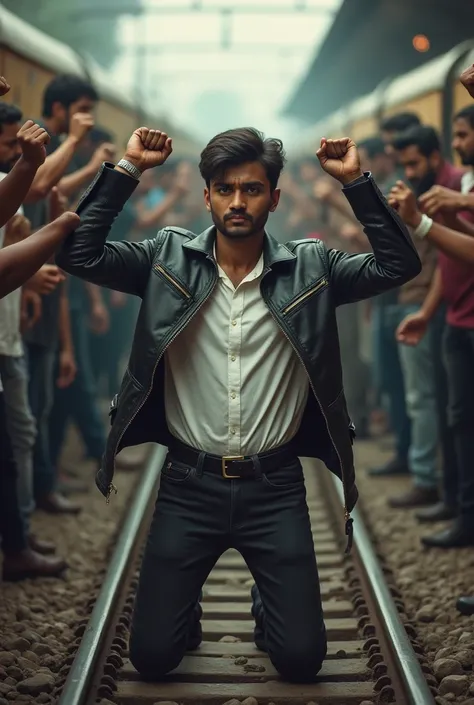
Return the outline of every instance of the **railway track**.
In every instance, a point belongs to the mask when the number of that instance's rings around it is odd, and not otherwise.
[[[339,533],[342,527],[340,490],[328,471],[319,472],[314,460],[306,460],[305,466],[313,534],[318,562],[328,641],[328,655],[316,683],[300,685],[283,682],[264,653],[257,650],[253,643],[253,623],[250,613],[250,587],[253,581],[239,553],[230,550],[222,556],[205,585],[203,592],[203,642],[199,650],[186,656],[178,668],[162,683],[143,683],[127,658],[127,642],[141,553],[151,517],[164,451],[158,448],[148,464],[111,560],[109,570],[87,625],[78,626],[77,651],[61,691],[58,705],[92,705],[106,699],[118,705],[155,705],[162,702],[184,705],[223,705],[234,698],[241,702],[253,697],[260,705],[278,704],[283,705],[359,705],[364,702],[404,705],[432,705],[435,681],[426,674],[408,634],[414,639],[416,634],[400,620],[401,603],[394,600],[358,510],[354,512],[354,549],[349,557],[344,556],[345,537]]]

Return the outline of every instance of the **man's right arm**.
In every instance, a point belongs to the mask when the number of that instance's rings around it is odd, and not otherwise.
[[[138,180],[121,167],[105,163],[83,196],[76,211],[81,216],[81,223],[74,234],[66,240],[56,259],[57,264],[65,271],[89,282],[127,293],[142,297],[147,285],[157,240],[150,240],[136,243],[122,242],[106,242],[111,227],[115,219],[138,185]],[[125,158],[131,168],[139,174],[146,170],[163,164],[172,152],[171,141],[165,133],[143,127],[135,131],[128,143]]]
[[[141,296],[147,283],[153,256],[154,244],[151,240],[135,243],[106,241],[113,223],[138,185],[138,181],[129,175],[121,173],[110,164],[104,163],[93,182],[80,201],[76,210],[82,220],[79,227],[63,244],[56,256],[56,264],[66,272],[91,283],[127,293]]]

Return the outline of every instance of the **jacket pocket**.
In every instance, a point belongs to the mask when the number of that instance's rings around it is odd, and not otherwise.
[[[187,299],[191,299],[191,294],[184,285],[180,282],[172,275],[168,272],[162,264],[158,263],[153,265],[153,270],[157,275],[162,277],[163,279],[183,296]]]
[[[325,277],[319,280],[316,284],[312,285],[309,289],[299,294],[288,304],[285,307],[282,311],[282,315],[286,315],[295,309],[295,308],[304,303],[311,297],[322,292],[323,290],[327,288],[329,283],[327,278]]]

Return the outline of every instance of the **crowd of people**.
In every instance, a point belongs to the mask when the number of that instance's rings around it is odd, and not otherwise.
[[[98,469],[107,437],[101,398],[112,398],[120,386],[121,364],[129,346],[137,311],[136,298],[67,276],[54,262],[54,251],[79,222],[73,208],[103,162],[114,162],[117,146],[113,133],[94,124],[94,109],[99,97],[94,87],[82,79],[66,75],[55,77],[44,91],[42,118],[25,122],[19,108],[0,101],[0,397],[0,525],[4,580],[60,575],[67,565],[53,544],[32,533],[29,522],[33,511],[79,514],[82,506],[69,498],[83,489],[81,479],[66,474],[60,458],[68,425],[72,421],[80,432],[86,457]],[[379,133],[358,144],[364,170],[372,172],[378,186],[410,230],[422,264],[421,273],[399,289],[381,295],[370,302],[339,307],[338,320],[347,402],[359,438],[370,437],[371,420],[384,414],[395,439],[394,457],[385,466],[368,469],[372,476],[410,475],[412,487],[402,495],[387,498],[391,508],[416,509],[419,522],[450,521],[448,528],[423,537],[426,547],[455,548],[474,544],[474,322],[474,103],[454,115],[452,146],[463,166],[456,167],[444,158],[440,134],[412,113],[399,113],[382,120]],[[324,176],[316,160],[309,159],[290,166],[280,179],[281,199],[269,230],[280,242],[316,236],[332,247],[360,253],[371,251],[363,229],[334,181]],[[111,239],[134,241],[153,236],[165,221],[200,232],[207,223],[190,163],[183,161],[146,172],[112,228]],[[372,365],[361,354],[361,326],[370,317]],[[462,81],[474,98],[474,67],[464,72]],[[474,614],[474,598],[460,599],[459,609]],[[0,94],[7,94],[9,85],[1,79]]]
[[[112,398],[120,385],[122,361],[130,344],[137,308],[133,298],[116,291],[107,291],[65,275],[54,262],[54,253],[62,237],[77,225],[77,217],[72,212],[81,194],[93,179],[103,162],[113,162],[118,146],[112,133],[94,123],[94,109],[99,97],[93,85],[73,75],[55,77],[45,89],[41,119],[23,124],[21,109],[7,102],[0,102],[0,177],[1,191],[0,220],[0,250],[4,258],[0,287],[0,390],[0,532],[2,539],[4,580],[61,575],[67,562],[55,554],[55,545],[30,531],[31,513],[36,510],[54,514],[78,514],[82,505],[71,499],[71,494],[87,490],[90,484],[74,476],[74,468],[61,467],[61,454],[68,424],[74,422],[82,439],[85,457],[91,461],[91,479],[102,458],[107,432],[101,401]],[[165,218],[184,225],[199,225],[203,207],[192,197],[192,175],[189,164],[184,161],[155,173],[148,172],[114,226],[112,237],[117,240],[134,240],[155,234]],[[132,469],[136,464],[119,457],[118,464]],[[8,93],[9,86],[2,78],[1,95]]]

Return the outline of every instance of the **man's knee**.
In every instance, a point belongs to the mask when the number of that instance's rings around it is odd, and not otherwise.
[[[133,666],[138,672],[143,680],[152,681],[158,681],[176,668],[180,663],[185,653],[186,648],[186,644],[174,644],[160,640],[159,635],[154,634],[149,637],[132,633],[130,640],[129,658]]]
[[[312,639],[306,642],[302,641],[293,644],[287,643],[282,649],[269,651],[269,656],[275,668],[284,680],[297,683],[310,682],[314,681],[321,668],[327,652],[327,642],[325,637],[323,636],[316,642]]]

